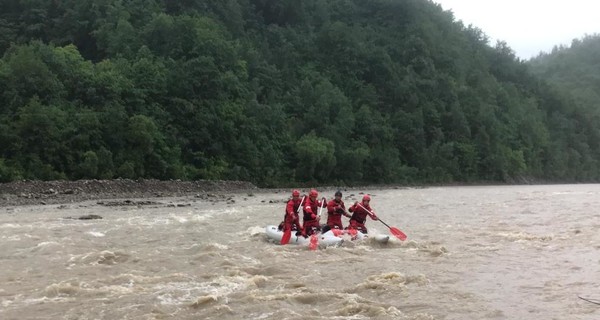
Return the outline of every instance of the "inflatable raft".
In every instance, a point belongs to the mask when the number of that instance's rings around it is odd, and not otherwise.
[[[320,247],[339,246],[345,241],[344,239],[353,241],[364,240],[370,237],[370,236],[355,230],[352,233],[347,230],[340,230],[334,229],[318,235],[318,244]],[[266,226],[266,234],[268,238],[274,242],[279,244],[283,236],[283,231],[278,229],[278,226],[272,225]],[[292,232],[292,235],[288,244],[307,245],[310,243],[310,237],[305,238],[304,236],[300,235],[296,236],[296,232]],[[388,235],[378,234],[371,237],[378,243],[388,243],[390,236]]]

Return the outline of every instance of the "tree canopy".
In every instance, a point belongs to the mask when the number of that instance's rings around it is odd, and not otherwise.
[[[490,44],[483,30],[457,22],[452,14],[429,0],[195,0],[177,1],[155,0],[6,0],[0,7],[0,182],[18,179],[145,178],[170,179],[244,179],[265,187],[299,183],[380,183],[506,181],[529,179],[552,181],[598,181],[600,177],[599,65],[600,42],[595,36],[528,62],[519,60],[505,42]]]

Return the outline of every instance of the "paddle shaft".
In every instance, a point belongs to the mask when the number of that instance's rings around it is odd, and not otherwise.
[[[318,246],[318,237],[314,232],[311,236],[310,240],[309,249],[312,250],[316,250]],[[326,200],[323,196],[321,207],[320,207],[318,212],[317,219],[320,219],[321,213],[326,201]]]
[[[387,227],[391,229],[393,227],[391,227],[383,221],[378,217],[378,220],[382,223]]]
[[[322,210],[324,207],[326,200],[327,199],[323,197],[322,199],[322,203],[320,208],[319,209],[317,217],[318,215],[318,219],[319,217],[320,219]]]
[[[358,205],[359,206],[366,211],[372,216],[377,216],[374,213],[364,207],[361,203],[357,203]],[[379,221],[381,221],[383,224],[383,221],[379,220],[379,217],[377,217]],[[384,225],[388,226],[389,229],[389,226],[388,225],[384,223]]]
[[[297,212],[296,210],[297,214],[299,214],[302,207],[304,201],[306,197],[307,196],[303,196],[302,200],[301,201],[299,206],[298,207]]]

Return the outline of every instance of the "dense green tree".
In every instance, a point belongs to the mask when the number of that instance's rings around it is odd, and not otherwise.
[[[520,61],[505,41],[491,45],[483,30],[457,22],[452,14],[430,0],[223,0],[148,1],[144,0],[9,0],[0,2],[0,182],[18,179],[143,178],[174,179],[243,179],[265,186],[317,183],[357,184],[362,183],[553,180],[558,181],[596,181],[600,180],[600,44],[598,35],[585,37],[529,61]]]

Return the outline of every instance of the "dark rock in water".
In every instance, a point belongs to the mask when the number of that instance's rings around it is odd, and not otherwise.
[[[120,200],[118,201],[103,201],[97,202],[98,205],[109,206],[140,206],[157,205],[161,205],[164,203],[153,201],[144,200],[142,201],[124,200]]]
[[[93,214],[89,214],[91,215],[84,215],[76,218],[72,217],[65,217],[64,219],[82,220],[90,220],[99,219],[103,219],[101,216]]]
[[[88,215],[81,216],[77,219],[82,220],[86,220],[99,219],[103,219],[102,217],[98,215],[97,215],[92,214]]]
[[[192,205],[188,203],[184,204],[177,204],[171,203],[166,206],[168,207],[188,207]]]

